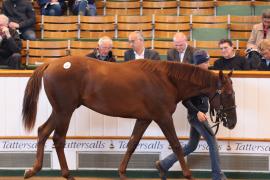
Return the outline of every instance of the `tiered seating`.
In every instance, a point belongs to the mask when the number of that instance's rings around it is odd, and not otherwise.
[[[36,15],[36,19],[35,30],[36,36],[38,39],[41,38],[41,17],[43,16],[39,15]]]
[[[78,36],[78,16],[42,16],[41,21],[41,29],[42,29],[41,33],[41,37],[43,38],[52,39],[64,39],[77,38]]]
[[[267,0],[255,0],[257,1],[252,1],[252,5],[254,8],[254,14],[255,16],[259,16],[261,15],[263,10],[268,9],[270,9],[270,2]]]
[[[159,14],[170,15],[177,15],[178,13],[178,5],[177,1],[158,1],[148,0],[144,0],[142,3],[142,9],[143,15],[156,14],[161,15]]]
[[[117,30],[118,30],[116,38],[127,38],[129,33],[136,30],[138,31],[142,31],[145,38],[152,38],[152,16],[150,15],[148,16],[117,16],[117,21],[116,19],[117,25]]]
[[[162,60],[163,58],[163,60],[166,59],[167,54],[167,50],[173,47],[173,43],[172,40],[168,41],[165,41],[155,40],[153,44],[154,49],[158,52]]]
[[[86,55],[90,53],[93,49],[97,47],[97,42],[95,41],[80,41],[72,40],[68,42],[70,43],[69,46],[69,55]]]
[[[250,36],[250,34],[252,30],[253,25],[258,23],[261,22],[261,16],[230,16],[230,20],[229,24],[230,28],[230,38],[234,40],[242,40],[247,41]]]
[[[124,51],[129,48],[129,44],[126,40],[130,32],[136,30],[142,31],[146,39],[146,47],[156,49],[160,54],[162,59],[166,59],[167,49],[172,47],[172,38],[175,33],[180,31],[185,33],[190,39],[189,43],[193,46],[198,48],[207,49],[212,57],[211,63],[221,54],[218,47],[218,41],[222,38],[230,38],[234,40],[236,48],[240,54],[244,54],[247,39],[249,38],[252,27],[255,23],[261,22],[261,12],[263,9],[270,8],[270,2],[263,0],[245,0],[241,1],[223,0],[206,0],[202,1],[174,0],[167,1],[149,0],[105,0],[96,0],[98,14],[103,16],[60,16],[54,17],[37,15],[37,23],[36,28],[38,36],[47,41],[49,39],[48,46],[54,43],[50,40],[59,39],[68,39],[64,42],[68,44],[59,56],[53,56],[48,59],[46,55],[50,56],[50,53],[41,54],[39,60],[34,60],[40,56],[36,54],[39,48],[31,48],[28,44],[26,52],[28,64],[38,64],[44,61],[58,57],[69,55],[83,55],[88,54],[91,50],[97,46],[97,39],[102,36],[106,35],[112,38],[114,42],[113,52],[118,60],[123,60]],[[53,47],[43,49],[49,51],[53,49],[60,49]],[[34,43],[29,42],[31,46]]]
[[[80,20],[79,26],[80,24],[80,29],[79,38],[83,38],[94,39],[98,37],[104,36],[108,36],[112,38],[115,36],[115,31],[116,27],[115,26],[115,17],[113,16],[81,16],[79,20]]]
[[[51,61],[60,58],[58,57],[63,57],[68,55],[68,50],[67,52],[68,46],[68,41],[27,41],[26,44],[26,50],[25,48],[26,54],[26,62],[28,66],[35,65],[33,66],[41,64],[45,62]]]
[[[140,2],[139,0],[135,1],[115,1],[107,0],[105,4],[106,9],[105,14],[106,15],[140,15],[140,9],[141,7]]]
[[[105,8],[105,4],[104,1],[100,0],[96,0],[95,2],[97,11],[97,15],[100,16],[101,15],[105,15],[105,10],[106,12]]]
[[[154,38],[157,39],[170,39],[170,41],[175,33],[180,31],[184,33],[189,37],[190,35],[190,16],[168,16],[156,15],[154,18],[154,30],[155,30],[154,34]]]
[[[180,15],[214,15],[214,1],[197,1],[181,0],[179,6]]]
[[[237,1],[222,0],[218,0],[216,3],[217,6],[216,7],[217,15],[226,15],[230,14],[231,15],[246,16],[250,16],[254,13],[253,12],[251,1],[241,1],[235,0]]]
[[[213,41],[222,39],[223,38],[228,38],[228,17],[226,16],[193,16],[191,20],[192,30],[192,39],[197,40]]]

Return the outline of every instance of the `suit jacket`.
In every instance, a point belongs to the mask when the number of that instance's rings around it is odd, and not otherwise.
[[[261,61],[259,65],[258,70],[263,71],[270,71],[270,66],[267,66],[266,60],[265,59],[261,59]]]
[[[194,63],[193,58],[193,54],[195,50],[196,49],[189,45],[188,45],[185,52],[183,59],[183,63],[187,63],[192,64]],[[167,52],[167,60],[170,61],[176,61],[180,62],[179,52],[176,49],[172,48],[174,49],[169,49]]]
[[[259,44],[263,39],[264,35],[263,28],[263,24],[261,23],[257,24],[256,23],[253,27],[250,37],[247,43],[247,48],[250,48],[257,49]],[[268,29],[266,38],[269,39],[270,39],[270,29]]]
[[[156,50],[145,49],[144,54],[144,58],[147,59],[156,60],[160,60],[160,56],[159,56],[158,52],[154,51]],[[124,56],[124,61],[135,60],[135,54],[133,49],[128,49],[130,50],[125,51]]]

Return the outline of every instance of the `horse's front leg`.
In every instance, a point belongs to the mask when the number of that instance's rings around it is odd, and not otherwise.
[[[25,171],[24,178],[26,179],[31,177],[41,170],[43,161],[44,153],[44,147],[47,140],[50,135],[54,129],[54,116],[52,113],[51,115],[47,121],[41,126],[38,129],[38,135],[37,150],[35,162],[32,169]]]
[[[125,180],[126,178],[126,169],[131,156],[135,150],[137,146],[145,131],[151,122],[151,120],[143,120],[137,119],[135,125],[130,139],[127,146],[127,150],[123,158],[119,168],[119,172],[120,180]]]
[[[178,140],[174,126],[172,117],[171,117],[166,120],[162,119],[162,120],[157,121],[157,123],[161,129],[165,136],[169,142],[170,146],[171,146],[173,151],[176,155],[177,156],[180,163],[181,167],[182,168],[184,177],[190,180],[194,180],[192,177],[191,172],[188,167],[185,161],[184,156],[184,154],[181,145]]]

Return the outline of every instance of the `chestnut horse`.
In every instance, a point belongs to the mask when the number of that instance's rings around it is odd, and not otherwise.
[[[44,88],[49,101],[52,107],[52,113],[46,122],[38,128],[38,141],[36,159],[32,169],[25,172],[25,178],[29,178],[36,174],[42,167],[45,142],[54,130],[53,140],[61,167],[61,172],[63,177],[69,180],[74,180],[69,171],[64,152],[65,141],[71,117],[75,109],[82,105],[102,114],[111,116],[137,119],[124,156],[119,168],[119,175],[121,180],[126,179],[126,168],[131,156],[136,148],[145,131],[151,122],[155,121],[161,129],[178,158],[184,174],[185,178],[192,179],[191,173],[185,162],[182,149],[177,137],[173,123],[172,115],[176,109],[177,103],[183,100],[203,93],[213,98],[210,103],[215,109],[220,111],[222,106],[226,113],[222,113],[233,122],[227,126],[232,129],[236,122],[236,115],[234,93],[231,79],[220,71],[219,75],[192,65],[161,61],[141,60],[119,63],[104,62],[85,57],[75,57],[71,56],[62,58],[56,61],[42,65],[36,69],[30,78],[25,90],[22,113],[24,126],[29,131],[34,127],[36,117],[39,94],[43,79]]]

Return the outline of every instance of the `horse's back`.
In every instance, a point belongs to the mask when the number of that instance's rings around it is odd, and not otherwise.
[[[172,112],[175,108],[175,93],[173,86],[169,81],[169,78],[161,71],[155,71],[155,66],[159,66],[163,62],[142,61],[144,60],[120,63],[105,62],[85,57],[71,57],[67,58],[62,58],[57,62],[49,64],[49,65],[44,74],[44,83],[46,92],[51,103],[54,107],[58,107],[64,109],[75,109],[81,104],[86,106],[91,109],[103,114],[122,117],[150,119],[161,117],[164,113],[164,111]],[[154,69],[150,69],[153,65]]]

